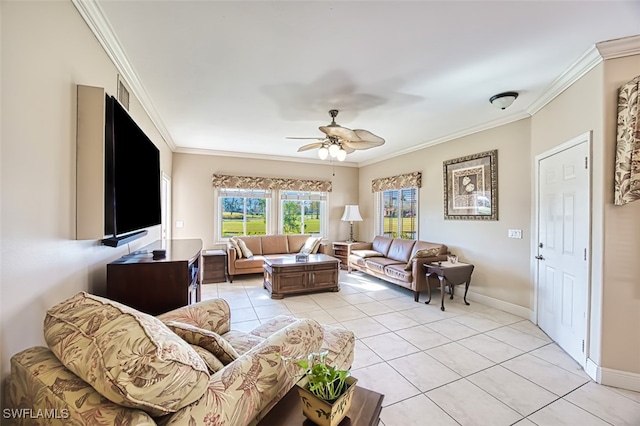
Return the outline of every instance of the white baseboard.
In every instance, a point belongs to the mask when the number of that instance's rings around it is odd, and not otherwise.
[[[590,359],[587,359],[587,364],[584,371],[595,381],[603,385],[610,386],[633,391],[640,392],[640,374],[607,368],[600,367]]]
[[[527,308],[507,302],[474,292],[470,290],[467,297],[470,300],[498,309],[529,320],[535,323],[535,319],[534,312]]]

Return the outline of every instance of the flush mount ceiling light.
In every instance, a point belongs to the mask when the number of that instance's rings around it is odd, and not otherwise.
[[[497,94],[491,97],[490,100],[491,103],[496,106],[503,110],[510,106],[517,98],[520,95],[516,92],[502,92],[504,93]]]

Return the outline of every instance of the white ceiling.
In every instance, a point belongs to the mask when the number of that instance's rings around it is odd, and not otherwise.
[[[296,1],[120,1],[100,0],[93,6],[73,0],[86,18],[168,141],[178,152],[213,152],[224,155],[265,156],[276,155],[302,161],[318,160],[316,152],[296,153],[297,147],[311,141],[287,141],[286,136],[314,137],[323,135],[317,128],[330,122],[329,109],[341,110],[336,121],[345,127],[366,129],[386,139],[384,146],[350,154],[345,162],[361,165],[529,116],[564,89],[580,70],[601,61],[594,43],[640,34],[640,1]],[[517,91],[521,95],[511,107],[502,111],[489,104],[490,96],[505,91]]]

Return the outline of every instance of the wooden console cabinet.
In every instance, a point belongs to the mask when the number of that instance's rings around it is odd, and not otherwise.
[[[226,282],[227,276],[226,270],[227,264],[227,253],[223,250],[206,250],[202,252],[203,262],[203,275],[202,284]]]
[[[201,301],[200,269],[201,261],[202,241],[198,239],[177,240],[157,241],[117,260],[107,265],[107,298],[114,300],[151,315],[156,315],[197,302]],[[157,249],[166,249],[166,257],[154,260],[152,251]]]

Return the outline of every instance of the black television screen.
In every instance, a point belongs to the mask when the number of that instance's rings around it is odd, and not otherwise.
[[[139,127],[114,97],[107,95],[106,101],[105,158],[105,235],[111,235],[115,237],[162,223],[161,222],[160,177],[160,155],[158,149]]]

